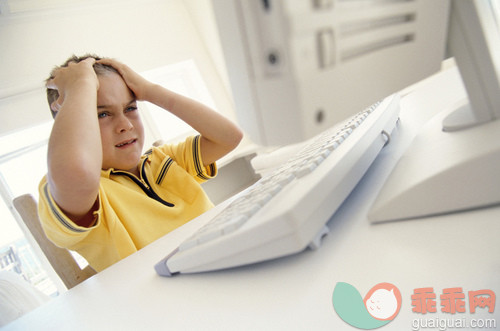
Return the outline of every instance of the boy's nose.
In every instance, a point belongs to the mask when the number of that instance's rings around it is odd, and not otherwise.
[[[117,130],[119,133],[128,131],[132,129],[134,127],[132,123],[127,117],[123,116],[121,116],[117,125]]]

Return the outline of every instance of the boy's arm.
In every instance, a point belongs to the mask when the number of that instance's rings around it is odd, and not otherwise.
[[[201,139],[200,144],[202,159],[205,166],[213,163],[237,147],[242,138],[242,133],[239,128],[226,118],[201,103],[168,90],[158,85],[154,85],[149,92],[149,101],[167,110],[181,119],[188,124],[195,130],[201,134]]]
[[[119,71],[126,83],[133,92],[138,100],[143,100],[148,101],[166,110],[175,115],[188,124],[195,130],[201,134],[201,154],[204,165],[209,165],[228,153],[236,147],[242,139],[243,135],[240,129],[230,121],[208,107],[196,101],[168,90],[159,85],[154,84],[146,80],[127,66],[117,61],[110,59],[102,59],[97,62],[112,66]]]
[[[95,60],[90,58],[79,63],[71,63],[66,67],[57,69],[53,74],[54,78],[47,82],[47,88],[58,89],[59,97],[50,107],[57,112],[48,145],[48,167],[47,180],[51,194],[58,206],[78,225],[89,227],[93,221],[93,207],[97,201],[100,173],[102,162],[102,152],[99,127],[96,108],[97,102],[98,79],[92,66]]]

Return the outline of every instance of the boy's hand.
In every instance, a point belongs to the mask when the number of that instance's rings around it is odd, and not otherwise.
[[[116,69],[120,74],[127,85],[134,94],[137,100],[148,100],[147,92],[148,92],[153,84],[134,71],[129,67],[122,63],[113,59],[103,59],[96,61],[99,63],[110,66]]]
[[[58,91],[59,97],[50,106],[53,111],[58,112],[63,104],[67,92],[73,88],[78,89],[81,85],[86,83],[91,84],[95,84],[96,91],[98,90],[99,82],[92,65],[96,62],[94,58],[88,58],[78,63],[74,62],[70,62],[67,67],[61,67],[53,71],[51,75],[52,78],[47,81],[46,86],[49,89],[54,89]]]

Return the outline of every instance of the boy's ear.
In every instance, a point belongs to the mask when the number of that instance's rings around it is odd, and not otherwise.
[[[58,102],[57,101],[59,100],[57,100],[53,101],[50,105],[50,108],[54,114],[54,118],[55,116],[55,114],[60,110],[61,104],[60,106]]]

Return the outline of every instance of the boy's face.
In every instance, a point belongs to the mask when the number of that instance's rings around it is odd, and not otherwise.
[[[98,76],[99,82],[99,86],[97,98],[97,108],[102,145],[103,157],[102,169],[107,169],[111,168],[129,171],[137,175],[138,173],[137,166],[141,156],[144,140],[144,130],[137,107],[136,101],[134,96],[122,78],[117,73],[109,73]]]

